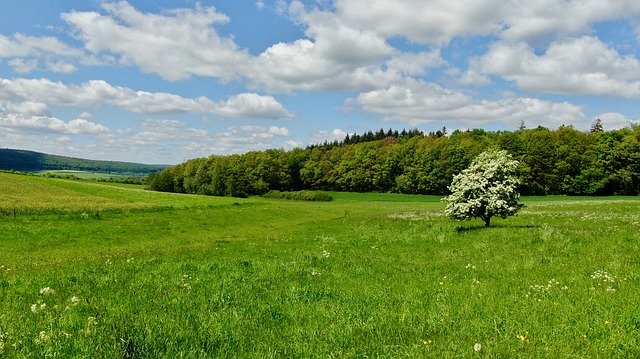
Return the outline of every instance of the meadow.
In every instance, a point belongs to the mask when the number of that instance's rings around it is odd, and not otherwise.
[[[482,221],[455,222],[443,216],[444,205],[434,196],[383,194],[332,193],[332,202],[309,202],[253,197],[245,199],[149,192],[140,187],[0,173],[0,357],[108,358],[313,357],[560,358],[640,357],[640,197],[524,197],[525,207],[517,217],[493,220],[493,227],[484,228]]]

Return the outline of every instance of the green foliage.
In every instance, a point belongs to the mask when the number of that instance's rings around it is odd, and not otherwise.
[[[307,191],[287,192],[283,192],[276,190],[272,190],[262,195],[262,197],[266,198],[279,199],[296,200],[303,201],[314,201],[329,202],[333,200],[333,197],[329,194],[325,192],[317,191]]]
[[[480,230],[477,225],[450,221],[441,213],[444,207],[438,197],[374,193],[333,193],[334,202],[285,201],[259,198],[242,199],[163,193],[116,187],[112,184],[0,174],[0,206],[15,200],[17,217],[0,217],[1,246],[0,261],[0,358],[121,358],[134,357],[167,358],[377,357],[386,358],[543,358],[572,357],[633,358],[639,356],[640,252],[638,197],[523,197],[527,207],[507,222],[496,218],[491,228]],[[98,217],[86,210],[99,201],[109,208]],[[68,209],[66,215],[45,210],[55,204]],[[42,211],[25,215],[24,210],[43,202]],[[474,352],[474,343],[481,343],[481,353]]]
[[[483,130],[455,131],[448,136],[442,131],[425,135],[421,132],[401,133],[379,131],[361,136],[350,136],[342,142],[288,151],[279,150],[255,151],[241,155],[219,156],[195,159],[164,170],[160,176],[155,176],[148,181],[148,188],[161,191],[243,197],[250,195],[260,195],[272,190],[287,191],[312,190],[368,192],[395,192],[413,194],[447,194],[449,185],[456,174],[468,167],[474,157],[488,148],[498,148],[509,151],[519,163],[520,182],[519,191],[526,195],[568,194],[573,195],[640,195],[640,127],[609,131],[581,132],[569,126],[563,126],[554,131],[541,127],[510,132],[488,132]]]
[[[454,219],[463,220],[461,219],[481,218],[487,227],[490,226],[490,221],[493,216],[505,217],[515,215],[521,206],[518,204],[519,196],[517,189],[519,182],[517,175],[518,163],[504,150],[487,150],[474,159],[469,167],[454,177],[449,189],[453,193],[444,199],[447,203],[445,214]]]

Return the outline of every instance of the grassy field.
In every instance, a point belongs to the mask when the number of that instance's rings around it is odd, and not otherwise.
[[[493,228],[483,228],[482,221],[456,222],[442,216],[443,204],[435,197],[376,194],[333,193],[334,202],[305,202],[258,198],[240,199],[154,193],[131,187],[0,173],[0,357],[116,358],[121,357],[278,357],[398,357],[577,358],[640,357],[640,198],[524,198],[527,207],[516,218],[494,220]]]
[[[74,176],[81,179],[123,179],[132,176],[130,175],[121,174],[113,173],[106,173],[85,171],[73,170],[45,170],[43,171],[36,172],[36,174],[41,175],[45,175],[47,174],[59,176]]]

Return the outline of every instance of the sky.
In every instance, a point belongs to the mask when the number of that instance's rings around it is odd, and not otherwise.
[[[4,0],[0,2],[0,146],[85,158],[172,165],[192,158],[275,148],[292,149],[371,130],[415,128],[428,132],[446,127],[449,132],[457,129],[516,130],[522,123],[528,128],[570,125],[585,131],[599,118],[607,130],[624,127],[640,118],[640,1],[634,0],[264,0],[170,0],[156,1],[42,0],[24,1]]]

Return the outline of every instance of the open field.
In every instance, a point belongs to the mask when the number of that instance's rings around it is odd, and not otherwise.
[[[493,228],[483,228],[482,221],[456,222],[442,216],[443,205],[437,197],[381,194],[333,193],[333,202],[304,202],[258,198],[240,199],[149,192],[133,187],[0,173],[0,357],[364,357],[627,358],[640,355],[640,197],[575,198],[571,197],[524,198],[527,207],[515,218],[493,220]]]
[[[131,176],[131,175],[124,174],[111,173],[93,172],[89,171],[69,170],[44,170],[35,173],[42,176],[47,174],[59,176],[73,176],[77,177],[81,179],[123,179]]]

